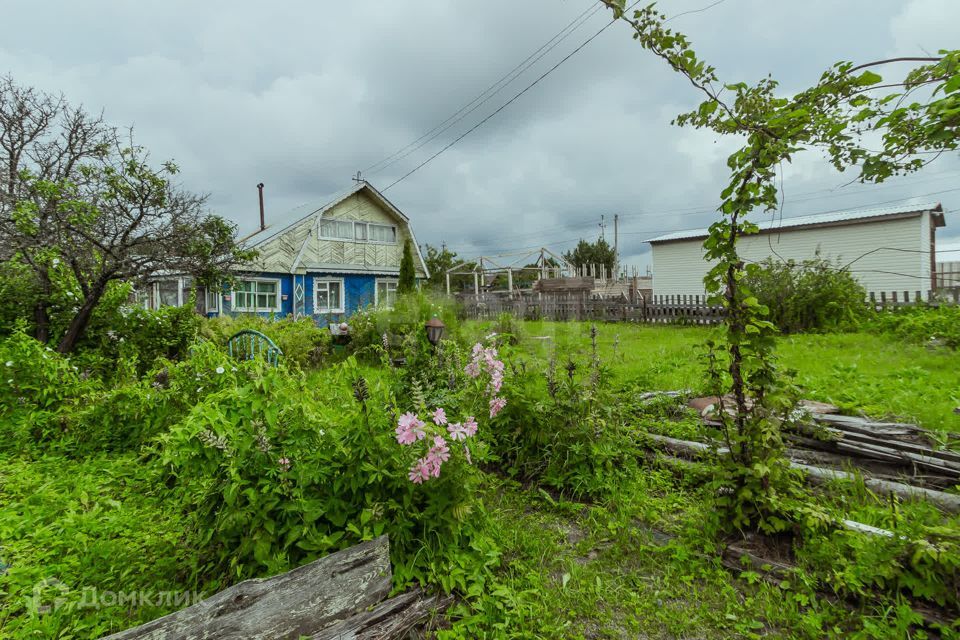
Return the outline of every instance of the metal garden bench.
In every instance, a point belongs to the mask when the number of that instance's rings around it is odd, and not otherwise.
[[[258,331],[250,329],[246,329],[237,333],[229,339],[227,343],[229,356],[245,360],[251,360],[262,356],[271,366],[277,366],[280,358],[283,354],[282,350],[267,336]]]

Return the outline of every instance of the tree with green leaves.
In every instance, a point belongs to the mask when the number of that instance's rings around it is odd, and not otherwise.
[[[404,244],[403,252],[400,265],[398,285],[397,286],[397,293],[400,295],[416,291],[416,284],[414,263],[411,242],[407,239]]]
[[[475,267],[475,263],[470,261],[463,261],[459,259],[458,254],[445,246],[437,247],[427,244],[424,248],[424,259],[430,275],[427,281],[429,287],[436,292],[446,292],[446,273],[459,264],[458,271],[470,271]],[[472,275],[456,274],[450,277],[452,291],[460,291],[473,285]]]
[[[206,197],[184,190],[174,181],[179,169],[171,161],[152,167],[148,152],[134,143],[131,134],[123,134],[79,108],[73,108],[62,98],[19,86],[10,77],[0,78],[0,173],[5,181],[0,196],[0,259],[19,262],[30,273],[34,295],[32,321],[36,337],[44,342],[57,341],[59,352],[71,352],[89,325],[90,318],[113,283],[138,281],[162,271],[192,275],[198,282],[210,284],[256,254],[237,248],[234,225],[206,211]],[[50,311],[65,289],[74,302],[69,307],[61,336],[51,333]]]
[[[591,268],[595,265],[604,269],[611,275],[616,265],[616,254],[613,248],[604,238],[600,237],[595,242],[591,243],[581,239],[573,250],[565,253],[564,258],[577,268],[587,266]]]
[[[854,169],[862,182],[880,182],[891,176],[916,171],[942,153],[956,150],[960,141],[960,51],[942,51],[937,57],[888,59],[860,64],[840,62],[824,72],[815,86],[791,96],[783,94],[775,80],[768,77],[755,84],[722,82],[713,67],[698,57],[686,37],[665,27],[667,18],[652,5],[627,15],[624,0],[604,0],[613,13],[632,27],[634,40],[666,63],[706,98],[695,111],[679,115],[673,123],[708,129],[745,140],[744,146],[729,156],[730,181],[720,194],[720,219],[713,223],[704,244],[705,258],[712,264],[704,283],[713,303],[723,305],[725,320],[721,342],[709,342],[708,368],[711,381],[720,400],[718,411],[727,451],[720,459],[718,514],[727,528],[757,527],[766,531],[783,531],[797,521],[814,522],[823,515],[800,498],[796,480],[784,457],[780,425],[793,408],[795,396],[788,377],[777,369],[773,353],[776,326],[767,319],[767,310],[749,290],[745,280],[760,267],[744,262],[737,250],[738,238],[760,231],[750,216],[779,210],[777,179],[783,164],[804,150],[819,149],[837,170]],[[873,69],[906,62],[925,62],[894,81],[886,83]]]

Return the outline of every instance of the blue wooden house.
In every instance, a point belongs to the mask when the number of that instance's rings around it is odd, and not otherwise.
[[[242,240],[244,246],[258,250],[259,257],[235,277],[234,282],[220,291],[208,291],[202,309],[208,315],[251,313],[275,317],[312,317],[320,325],[343,321],[354,311],[372,305],[391,305],[395,297],[404,243],[410,241],[418,280],[428,277],[428,272],[408,217],[366,181],[360,181],[349,193],[323,206],[303,206],[284,217],[292,222],[266,227]]]

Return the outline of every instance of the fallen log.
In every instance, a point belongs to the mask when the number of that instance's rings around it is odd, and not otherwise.
[[[246,580],[194,605],[137,627],[111,635],[102,640],[172,640],[186,638],[228,640],[294,640],[319,633],[337,622],[352,617],[381,602],[389,594],[392,579],[387,535],[332,554],[283,574],[267,578]]]
[[[418,588],[385,601],[371,610],[363,612],[337,623],[318,633],[310,636],[311,640],[386,640],[402,638],[412,629],[425,621],[432,615],[447,608],[453,601],[453,596],[426,595]]]
[[[948,513],[960,513],[960,495],[956,495],[902,483],[864,477],[863,482],[866,487],[876,493],[886,495],[892,494],[904,499],[923,499],[935,505]],[[856,475],[843,471],[823,468],[792,462],[791,466],[805,472],[809,480],[815,484],[823,484],[834,480],[851,481],[856,480]]]
[[[937,450],[921,445],[889,439],[883,439],[855,432],[838,431],[843,439],[850,441],[871,444],[900,451],[922,455],[944,461],[960,467],[960,454],[950,451]]]
[[[883,456],[891,456],[898,458],[906,463],[933,470],[955,477],[960,477],[960,464],[935,458],[928,455],[896,450],[883,445],[845,440],[835,442],[838,449],[866,455]]]
[[[811,417],[818,422],[859,429],[871,434],[888,436],[897,435],[916,435],[929,433],[928,431],[916,425],[904,423],[876,422],[854,416],[848,416],[836,414],[812,413]]]
[[[647,433],[647,436],[667,449],[673,452],[694,457],[699,457],[711,451],[712,447],[710,445],[693,441],[686,441],[656,434]],[[716,453],[723,454],[729,452],[725,447],[716,449]]]
[[[883,494],[894,494],[903,499],[925,499],[948,513],[960,513],[960,496],[901,483],[864,477],[864,485],[872,491]],[[688,457],[699,458],[711,450],[710,446],[701,442],[686,441],[655,434],[647,434],[652,440],[671,452]],[[846,472],[807,465],[790,461],[791,467],[804,471],[814,483],[822,483],[828,480],[853,480],[855,476]],[[718,452],[726,452],[726,449],[719,449]]]

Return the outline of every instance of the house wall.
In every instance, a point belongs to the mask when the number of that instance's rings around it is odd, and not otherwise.
[[[797,260],[812,259],[819,249],[821,257],[840,262],[841,266],[851,262],[850,270],[869,292],[910,291],[922,290],[924,297],[931,285],[930,258],[929,252],[931,227],[930,214],[924,213],[916,217],[865,222],[839,226],[804,229],[785,229],[777,233],[763,234],[742,238],[738,245],[740,253],[747,261],[759,261],[768,257]],[[704,295],[703,279],[710,266],[705,260],[702,246],[703,238],[670,242],[654,243],[652,247],[654,295]]]
[[[270,279],[279,279],[281,295],[280,310],[276,312],[260,312],[256,314],[264,318],[283,317],[293,314],[295,299],[294,290],[295,284],[303,283],[304,291],[304,302],[303,307],[304,315],[312,317],[318,325],[325,326],[333,322],[340,322],[345,320],[356,311],[375,304],[375,288],[378,277],[391,278],[391,276],[378,276],[370,274],[347,274],[332,272],[321,272],[298,275],[264,272],[251,277]],[[315,310],[314,284],[317,279],[338,279],[343,281],[344,295],[344,313],[320,313]],[[249,312],[238,312],[233,309],[233,293],[227,288],[221,299],[221,314],[236,315]]]
[[[319,237],[318,223],[321,218],[312,216],[277,236],[258,246],[260,256],[255,264],[260,271],[289,273],[299,254],[298,269],[349,267],[353,269],[399,269],[405,241],[414,241],[408,224],[391,214],[365,192],[359,191],[339,203],[323,214],[323,219],[332,219],[367,222],[391,225],[397,227],[397,242],[392,244],[323,239]],[[418,277],[426,276],[416,257],[416,248],[414,247],[416,273]]]

